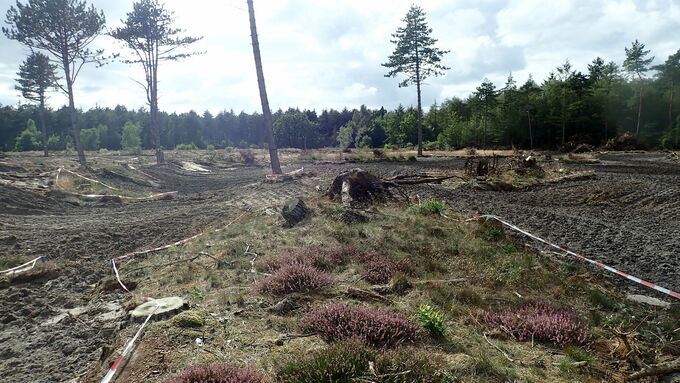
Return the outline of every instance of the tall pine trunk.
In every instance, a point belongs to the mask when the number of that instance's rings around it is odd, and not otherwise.
[[[67,85],[67,90],[69,102],[69,108],[71,123],[71,129],[75,147],[78,154],[79,165],[83,167],[87,166],[84,152],[80,138],[80,130],[77,121],[77,116],[75,106],[73,88],[73,80],[71,76],[68,58],[68,53],[65,49],[62,53],[62,63],[65,73],[65,77]]]
[[[47,143],[48,141],[46,124],[45,119],[45,98],[44,94],[40,94],[40,102],[39,109],[38,113],[39,123],[41,127],[42,135],[42,140],[44,153],[44,157],[48,157],[48,148]]]
[[[151,68],[149,68],[151,81],[150,88],[150,124],[152,137],[154,146],[157,165],[160,165],[164,163],[164,154],[161,147],[160,127],[158,101],[158,93],[157,89],[158,83],[157,77],[158,69],[158,62],[157,60],[158,56],[157,47],[155,47],[155,52],[151,55],[152,59]]]
[[[278,156],[275,138],[273,134],[272,117],[267,95],[262,65],[255,19],[253,0],[247,0],[249,15],[252,43],[258,82],[260,96],[265,126],[265,131],[270,157],[272,172],[275,174],[280,174],[282,173]]]
[[[423,129],[422,124],[422,115],[421,92],[420,67],[420,59],[418,50],[417,45],[415,50],[416,56],[416,74],[417,96],[417,101],[418,125],[418,129],[417,136],[418,142],[417,157],[423,157],[422,132]]]
[[[642,102],[643,98],[642,93],[642,85],[641,83],[638,90],[639,94],[639,100],[638,113],[637,120],[636,133],[636,137],[639,137],[641,121],[642,111]]]

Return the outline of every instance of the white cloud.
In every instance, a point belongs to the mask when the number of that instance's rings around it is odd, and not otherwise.
[[[568,57],[577,70],[585,70],[588,63],[597,56],[620,63],[623,59],[623,48],[636,38],[644,42],[660,62],[679,48],[680,3],[676,0],[562,0],[550,2],[535,0],[424,0],[417,2],[428,12],[428,20],[440,48],[451,51],[443,63],[453,68],[443,77],[428,79],[422,95],[424,104],[454,96],[466,97],[486,76],[501,87],[510,71],[521,85],[531,72],[538,82]],[[415,89],[397,87],[399,79],[384,78],[385,70],[381,65],[393,49],[390,39],[413,0],[376,1],[356,0],[259,0],[255,3],[266,81],[272,108],[299,107],[303,108],[354,107],[364,104],[374,107],[415,104]],[[207,54],[162,65],[160,71],[160,106],[167,111],[209,110],[214,113],[224,109],[255,111],[260,109],[245,0],[206,1],[165,0],[167,8],[175,11],[177,22],[189,35],[204,36],[195,48]],[[145,94],[130,78],[143,79],[140,69],[117,63],[102,68],[86,67],[76,84],[76,103],[81,107],[125,105],[130,108],[145,106]],[[27,53],[26,49],[2,36],[0,42],[0,104],[16,104],[20,99],[13,85],[16,70]],[[115,27],[132,7],[132,1],[90,0],[105,11],[109,26]],[[111,52],[121,48],[110,37],[100,37],[96,43]],[[15,1],[0,0],[0,16]],[[51,100],[54,107],[66,102],[65,97],[58,95]]]

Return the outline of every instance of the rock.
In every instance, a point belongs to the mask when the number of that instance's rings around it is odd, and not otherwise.
[[[200,312],[192,310],[188,310],[190,311],[185,311],[177,315],[172,319],[173,323],[179,327],[188,328],[195,328],[202,327],[205,323],[203,316]]]
[[[284,299],[280,301],[274,305],[269,308],[270,312],[281,315],[285,314],[299,307],[292,299],[288,298],[284,298]]]
[[[297,198],[293,198],[284,205],[281,213],[287,224],[291,227],[295,225],[305,219],[309,214],[309,210],[306,206],[303,200]]]
[[[671,304],[656,298],[643,295],[632,294],[628,294],[627,299],[640,303],[642,303],[658,307],[669,308]]]

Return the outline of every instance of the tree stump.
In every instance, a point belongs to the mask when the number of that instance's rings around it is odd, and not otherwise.
[[[149,315],[153,312],[155,318],[167,318],[172,316],[183,309],[185,304],[184,300],[179,297],[166,297],[143,303],[130,312],[131,320],[134,322],[143,322],[146,318]]]
[[[281,213],[287,224],[291,227],[295,225],[305,219],[309,214],[309,210],[306,206],[303,200],[297,198],[293,198],[284,205]]]
[[[392,196],[385,183],[373,174],[364,171],[360,169],[354,169],[336,177],[329,189],[327,194],[330,200],[340,200],[344,206],[349,207],[367,205],[375,203],[386,203]]]

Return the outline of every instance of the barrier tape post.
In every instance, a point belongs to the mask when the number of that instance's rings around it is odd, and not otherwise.
[[[443,217],[449,220],[464,223],[473,221],[477,221],[483,218],[496,220],[503,225],[528,237],[570,255],[587,262],[607,271],[618,275],[639,284],[680,300],[680,293],[647,281],[629,274],[597,261],[584,256],[552,242],[544,239],[527,231],[522,229],[517,226],[506,221],[500,217],[492,215],[486,215],[476,216],[469,219],[455,220],[442,214]]]
[[[149,314],[139,329],[131,340],[130,340],[121,354],[115,361],[107,373],[102,380],[101,383],[109,383],[117,371],[121,363],[125,357],[129,354],[132,349],[134,344],[141,334],[144,328],[160,306],[157,305],[155,309]]]

